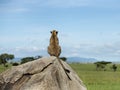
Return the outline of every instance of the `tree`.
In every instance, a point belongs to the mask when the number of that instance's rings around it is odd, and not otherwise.
[[[94,63],[96,66],[96,70],[104,70],[105,72],[106,68],[105,70],[106,65],[111,63],[113,62],[101,61],[100,62],[96,62]]]
[[[14,59],[14,55],[5,53],[3,54],[1,54],[0,57],[0,64],[4,64],[2,65],[6,66],[6,63],[10,60]]]
[[[26,57],[21,59],[21,64],[28,62],[35,60],[34,57]]]
[[[60,57],[61,60],[66,61],[67,61],[67,58],[65,57]]]
[[[15,62],[11,64],[13,65],[11,66],[18,66],[20,64],[16,62]]]
[[[114,73],[117,69],[117,66],[114,64],[113,63],[112,68],[114,71]]]

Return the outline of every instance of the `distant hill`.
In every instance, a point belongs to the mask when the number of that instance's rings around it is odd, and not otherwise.
[[[86,63],[93,63],[97,61],[98,61],[98,60],[94,58],[90,58],[78,57],[68,57],[67,59],[67,63],[68,62],[72,63],[73,62]]]

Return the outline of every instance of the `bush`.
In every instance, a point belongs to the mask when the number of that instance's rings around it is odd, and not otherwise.
[[[18,66],[20,64],[16,62],[15,62],[11,64],[13,65],[11,66]]]
[[[67,61],[67,58],[65,57],[60,57],[61,60],[66,61]]]

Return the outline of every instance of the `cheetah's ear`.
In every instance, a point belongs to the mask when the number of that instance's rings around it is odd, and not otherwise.
[[[52,34],[52,31],[49,32]]]
[[[58,34],[58,31],[56,31],[56,34]]]

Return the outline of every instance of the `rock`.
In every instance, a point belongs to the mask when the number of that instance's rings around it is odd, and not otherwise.
[[[52,56],[53,57],[46,57],[33,61],[17,66],[15,66],[10,69],[6,71],[1,74],[0,75],[0,90],[87,90],[83,83],[78,76],[66,62],[62,61],[62,62],[66,69],[70,70],[70,73],[67,74],[70,76],[71,80],[68,78],[63,69],[61,66],[61,64],[59,63],[57,58]]]

